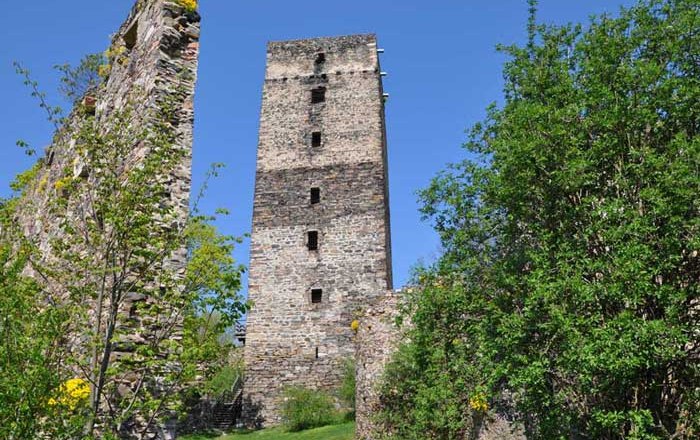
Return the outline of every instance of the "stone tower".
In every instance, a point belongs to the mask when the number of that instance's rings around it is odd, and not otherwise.
[[[248,316],[245,355],[244,415],[248,423],[278,424],[283,389],[290,385],[329,390],[339,387],[345,360],[354,356],[353,331],[350,326],[357,312],[392,287],[384,97],[375,35],[354,35],[269,43],[260,122],[249,281],[249,298],[254,304]]]

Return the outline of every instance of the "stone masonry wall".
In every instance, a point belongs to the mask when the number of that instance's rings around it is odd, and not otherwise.
[[[269,43],[260,124],[249,280],[249,298],[254,304],[248,316],[245,353],[244,415],[248,424],[274,425],[281,421],[279,411],[283,389],[290,384],[331,391],[340,385],[345,360],[354,356],[353,335],[350,325],[357,311],[392,286],[383,94],[375,37],[371,35],[350,36]],[[307,231],[318,231],[318,250],[307,249]],[[326,88],[324,102],[311,103],[312,88]],[[320,203],[310,203],[310,188],[320,188]],[[312,303],[312,289],[322,289],[321,303]],[[313,146],[313,132],[321,133],[320,145]]]
[[[375,416],[382,408],[378,390],[386,367],[401,343],[407,341],[407,333],[411,327],[410,319],[403,317],[400,327],[396,322],[401,312],[402,302],[407,298],[399,291],[387,293],[368,307],[358,320],[360,325],[356,336],[356,439],[361,440],[377,440],[385,437],[385,428],[375,421]],[[510,402],[504,397],[497,407],[480,419],[474,435],[478,440],[526,440],[522,429],[509,421],[513,419],[512,411],[508,411]]]
[[[113,37],[110,51],[114,53],[102,84],[95,90],[89,91],[86,99],[94,103],[95,119],[108,131],[108,115],[129,106],[133,111],[133,124],[142,127],[152,121],[164,101],[175,106],[173,119],[169,121],[176,136],[174,148],[184,150],[184,159],[169,177],[169,190],[162,201],[176,207],[178,224],[183,226],[188,215],[191,178],[191,151],[194,114],[193,103],[199,49],[200,17],[196,12],[188,12],[176,2],[163,0],[137,0],[124,23]],[[37,244],[46,261],[52,258],[52,239],[62,232],[59,226],[61,218],[74,219],[86,210],[81,201],[68,201],[63,212],[57,212],[52,200],[62,196],[56,186],[58,181],[66,178],[66,169],[74,171],[70,177],[84,185],[94,185],[89,166],[77,151],[75,138],[81,124],[82,109],[75,109],[55,136],[52,145],[47,148],[45,157],[40,161],[36,179],[23,196],[22,207],[18,218],[26,236]],[[114,348],[113,357],[128,356],[133,350],[133,343],[145,342],[149,337],[148,330],[135,319],[132,334]],[[124,166],[136,166],[148,153],[146,142],[138,142],[123,160]],[[184,246],[166,259],[166,265],[178,273],[183,273],[186,253]],[[142,294],[135,294],[119,305],[121,313],[130,313],[133,302],[150,300]],[[81,335],[71,335],[76,353],[86,353]],[[126,374],[119,389],[131,389],[137,384],[129,382],[137,376]],[[120,353],[120,347],[131,347],[128,352]]]
[[[176,118],[172,123],[177,134],[176,148],[186,149],[186,157],[173,176],[168,201],[177,205],[183,220],[187,216],[191,181],[191,150],[194,115],[193,104],[199,46],[199,14],[188,13],[176,3],[162,0],[138,0],[127,19],[112,39],[112,48],[125,47],[125,38],[133,39],[133,46],[110,65],[109,73],[101,86],[88,94],[95,102],[97,121],[105,118],[113,111],[133,104],[136,124],[146,124],[166,95],[176,94],[177,109]],[[89,179],[89,171],[77,152],[73,134],[79,127],[80,111],[73,111],[62,128],[55,136],[54,143],[48,147],[36,179],[42,181],[40,185],[30,185],[31,190],[23,196],[23,209],[20,220],[27,236],[37,241],[46,256],[50,255],[50,238],[59,231],[53,214],[49,209],[50,200],[57,195],[52,190],[58,180],[62,179],[66,168],[73,168],[73,178]],[[137,163],[148,151],[144,144],[137,144],[124,162],[132,164]],[[174,264],[184,264],[184,252],[174,256]]]
[[[373,440],[379,438],[377,434],[381,432],[381,428],[373,421],[373,416],[380,408],[380,404],[377,389],[385,368],[402,339],[402,332],[396,321],[398,316],[403,295],[399,292],[390,291],[378,299],[366,309],[363,315],[358,319],[359,325],[356,337],[356,438],[360,440]]]

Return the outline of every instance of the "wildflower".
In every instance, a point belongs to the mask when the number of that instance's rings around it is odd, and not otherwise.
[[[189,12],[194,12],[197,8],[197,0],[178,0],[178,3],[182,6]]]
[[[350,326],[353,331],[357,332],[360,324],[358,320],[353,320]]]
[[[61,191],[66,185],[66,182],[62,179],[60,180],[59,180],[54,183],[54,187],[57,191]]]
[[[109,64],[103,64],[99,66],[98,67],[98,75],[103,78],[107,77],[110,74],[112,66],[108,63]]]
[[[488,405],[485,394],[480,391],[469,398],[469,405],[474,411],[481,412],[486,412],[488,409]]]
[[[70,177],[65,177],[58,180],[54,183],[54,189],[59,193],[66,189],[68,189],[69,185],[71,184],[73,179]]]
[[[72,378],[60,385],[58,395],[56,398],[50,398],[47,402],[49,406],[55,406],[60,405],[68,407],[69,409],[74,410],[90,396],[90,388],[88,383],[86,380],[79,378]]]

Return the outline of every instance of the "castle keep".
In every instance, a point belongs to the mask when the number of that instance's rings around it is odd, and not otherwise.
[[[375,35],[348,36],[269,43],[260,122],[249,281],[249,298],[254,305],[248,316],[245,355],[244,415],[249,423],[277,424],[280,420],[279,410],[284,388],[293,385],[332,391],[340,385],[344,362],[354,356],[352,321],[365,306],[392,288],[384,98]]]

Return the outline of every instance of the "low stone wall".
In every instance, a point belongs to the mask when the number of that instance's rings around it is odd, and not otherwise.
[[[405,340],[405,334],[411,323],[405,319],[399,327],[397,321],[404,296],[400,291],[389,291],[370,305],[360,319],[356,337],[356,439],[361,440],[376,440],[383,437],[382,427],[372,419],[381,409],[378,388],[385,369],[401,342]],[[509,421],[512,417],[510,405],[505,404],[502,411],[498,408],[495,413],[490,413],[479,422],[477,440],[525,440],[524,433]]]
[[[395,323],[399,313],[399,307],[403,297],[400,292],[390,291],[369,306],[360,319],[356,337],[356,438],[363,440],[372,440],[376,438],[376,432],[380,429],[373,423],[372,416],[380,409],[379,397],[376,389],[385,367],[401,341],[402,330]]]

